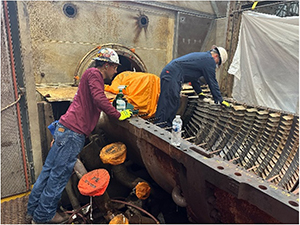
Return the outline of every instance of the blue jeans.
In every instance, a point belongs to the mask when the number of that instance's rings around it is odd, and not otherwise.
[[[73,171],[78,155],[84,146],[85,140],[85,135],[77,133],[67,128],[61,124],[57,123],[54,134],[54,139],[55,141],[48,154],[40,174],[34,185],[28,200],[27,211],[29,215],[33,216],[33,220],[37,223],[44,223],[50,221],[54,216],[56,212],[58,202],[67,183]]]

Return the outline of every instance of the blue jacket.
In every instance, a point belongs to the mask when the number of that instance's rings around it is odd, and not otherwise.
[[[172,69],[173,66],[180,70],[180,76],[174,79],[180,79],[179,81],[186,83],[190,81],[196,93],[198,94],[203,91],[200,86],[200,82],[199,78],[203,76],[205,79],[210,89],[212,95],[216,103],[224,101],[223,100],[217,80],[215,72],[216,68],[216,64],[209,50],[206,52],[196,52],[190,53],[175,59],[170,62],[164,69],[165,70]]]

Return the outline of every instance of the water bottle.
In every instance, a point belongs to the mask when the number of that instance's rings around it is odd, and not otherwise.
[[[177,116],[173,119],[172,124],[172,131],[171,144],[175,146],[180,146],[181,140],[181,133],[182,125],[182,121],[180,117],[180,115],[175,115]]]
[[[123,98],[123,94],[121,89],[119,92],[119,93],[116,98],[116,107],[117,111],[122,112],[120,111],[126,110],[126,103],[124,99]]]

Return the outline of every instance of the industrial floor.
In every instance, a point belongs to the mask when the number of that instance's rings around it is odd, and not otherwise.
[[[1,203],[1,224],[31,224],[31,219],[26,218],[26,213],[27,205],[29,194],[11,200],[5,201]],[[185,224],[189,224],[190,222],[186,220],[186,215],[183,215],[182,210],[179,210],[176,216],[176,213],[170,213],[165,215],[165,219],[171,223]],[[171,208],[171,203],[170,206]]]
[[[28,195],[7,201],[1,203],[1,224],[31,224],[31,219],[30,221],[26,220],[26,211],[28,199]]]

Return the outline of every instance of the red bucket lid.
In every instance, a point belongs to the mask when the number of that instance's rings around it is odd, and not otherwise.
[[[81,194],[87,196],[101,196],[105,192],[110,180],[110,176],[107,170],[103,169],[97,169],[92,171],[91,171],[82,176],[78,184],[78,188]]]

